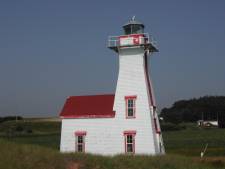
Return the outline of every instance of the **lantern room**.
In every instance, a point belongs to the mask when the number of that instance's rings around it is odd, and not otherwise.
[[[109,36],[108,43],[108,48],[109,48],[117,52],[120,50],[118,49],[133,47],[131,48],[138,47],[136,48],[143,47],[149,50],[149,51],[154,52],[158,51],[153,41],[149,36],[147,32],[146,34],[144,31],[144,27],[146,27],[140,22],[136,20],[135,21],[135,17],[131,17],[133,18],[127,23],[123,26],[124,34],[119,36]]]
[[[142,23],[135,20],[135,16],[133,16],[131,20],[126,24],[123,26],[124,32],[125,35],[136,34],[144,34],[144,25]]]

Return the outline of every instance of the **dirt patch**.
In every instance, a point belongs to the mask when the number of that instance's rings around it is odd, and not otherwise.
[[[81,168],[81,164],[77,162],[69,162],[66,168],[67,169],[80,169]]]
[[[220,167],[224,167],[225,165],[225,158],[223,157],[209,157],[205,158],[195,158],[194,161],[210,165],[217,168]]]

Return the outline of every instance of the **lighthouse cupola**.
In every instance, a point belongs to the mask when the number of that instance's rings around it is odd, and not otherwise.
[[[133,16],[131,20],[123,26],[124,32],[125,35],[136,34],[144,34],[144,25],[140,22],[136,20],[135,21],[135,16]]]
[[[119,36],[109,36],[108,43],[108,47],[113,50],[117,52],[122,49],[133,48],[143,48],[148,51],[151,52],[156,52],[158,51],[153,40],[152,39],[149,35],[149,34],[144,32],[144,24],[136,20],[135,21],[135,17],[132,17],[132,18],[129,22],[124,25],[123,26],[124,34]]]

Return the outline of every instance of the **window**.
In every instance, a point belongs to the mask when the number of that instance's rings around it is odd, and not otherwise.
[[[77,152],[85,152],[85,140],[86,132],[84,131],[79,131],[75,132],[76,141],[76,145],[75,150]]]
[[[144,33],[144,29],[142,25],[132,25],[132,29],[131,27],[132,31],[132,34],[139,34]]]
[[[125,96],[126,106],[126,118],[135,118],[135,113],[136,107],[135,106],[136,100],[136,96]]]
[[[136,131],[126,131],[124,132],[125,142],[125,153],[129,153],[134,154],[135,152],[135,139]]]

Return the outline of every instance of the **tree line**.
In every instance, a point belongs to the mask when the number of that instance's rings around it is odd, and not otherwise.
[[[203,97],[190,99],[188,100],[181,100],[177,101],[169,108],[164,108],[161,110],[160,117],[163,117],[164,121],[167,122],[178,124],[184,122],[195,122],[202,119],[205,120],[220,120],[220,122],[225,123],[225,96],[205,96]]]
[[[23,120],[23,117],[19,116],[7,116],[3,117],[0,117],[0,124],[2,122],[16,120]]]

